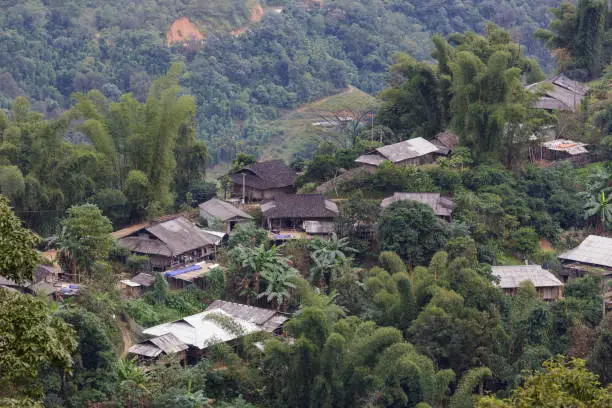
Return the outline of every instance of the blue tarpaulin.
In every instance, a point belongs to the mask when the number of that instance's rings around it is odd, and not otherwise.
[[[199,265],[193,265],[191,266],[171,271],[168,271],[163,274],[167,277],[170,277],[180,275],[185,273],[202,269],[203,268]]]
[[[291,234],[278,234],[274,235],[274,237],[275,240],[279,240],[290,239],[292,237]]]

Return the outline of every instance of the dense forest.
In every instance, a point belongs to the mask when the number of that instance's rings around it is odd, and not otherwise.
[[[343,0],[324,2],[322,7],[307,8],[301,0],[270,2],[284,6],[282,14],[266,11],[260,23],[251,25],[243,35],[233,36],[229,30],[247,24],[254,4],[243,0],[221,1],[145,1],[97,2],[28,0],[1,2],[0,8],[0,107],[7,108],[13,98],[23,95],[29,98],[34,110],[53,117],[70,106],[71,94],[98,89],[113,102],[127,92],[143,103],[153,79],[167,71],[172,62],[183,61],[187,68],[181,84],[196,98],[198,138],[207,140],[213,162],[232,160],[237,151],[257,154],[270,137],[270,130],[260,126],[261,121],[277,117],[281,111],[326,96],[351,84],[367,92],[376,93],[385,87],[387,72],[395,52],[407,52],[419,60],[429,60],[433,46],[430,37],[434,32],[443,35],[470,30],[483,34],[488,21],[510,29],[510,35],[524,46],[523,53],[537,58],[549,73],[554,70],[551,57],[542,42],[532,36],[537,29],[546,27],[552,16],[547,9],[559,3],[551,0],[533,2],[485,1],[426,2],[422,1],[363,1]],[[203,44],[167,46],[165,34],[173,21],[184,16],[190,18],[207,37]]]
[[[556,280],[563,268],[558,254],[575,247],[588,235],[612,236],[612,17],[603,0],[581,0],[576,3],[362,1],[286,2],[282,13],[269,12],[238,36],[230,32],[252,20],[253,3],[237,1],[119,1],[117,7],[76,1],[1,1],[0,164],[0,408],[163,408],[355,407],[374,408],[608,408],[612,406],[612,284],[602,268],[563,283],[562,296],[545,300],[533,281],[523,280],[510,292],[502,289],[493,267],[538,265]],[[215,251],[215,264],[203,278],[203,286],[170,287],[167,275],[152,272],[150,288],[135,297],[118,284],[144,270],[150,259],[121,245],[111,232],[121,227],[177,212],[193,214],[198,204],[232,189],[230,174],[255,161],[268,136],[256,122],[350,85],[380,94],[381,106],[367,124],[344,127],[343,143],[328,139],[296,155],[289,165],[299,173],[293,187],[300,193],[321,192],[339,208],[333,233],[278,242],[276,234],[262,228],[262,206],[242,206],[253,219],[236,227]],[[235,339],[217,342],[195,361],[184,362],[172,353],[145,362],[128,356],[130,346],[146,339],[142,329],[199,313],[218,299],[266,309],[288,318],[279,333],[247,332],[232,319],[217,315],[213,320]],[[459,142],[448,155],[426,164],[401,166],[385,161],[369,172],[356,169],[356,158],[381,146],[420,136],[429,139],[441,132],[454,132]],[[589,90],[575,111],[534,109],[534,102],[550,89],[549,83],[530,90],[524,86],[559,72],[588,84]],[[530,152],[548,130],[589,146],[587,162],[531,160]],[[60,268],[79,294],[60,296],[30,289],[37,265]],[[452,218],[439,217],[431,206],[407,199],[382,207],[380,200],[397,192],[437,193],[453,199]],[[165,32],[174,19],[185,14],[198,24],[206,40],[167,47]],[[232,160],[230,172],[215,183],[205,181],[206,171],[220,160]],[[214,228],[207,220],[193,216],[194,226]]]

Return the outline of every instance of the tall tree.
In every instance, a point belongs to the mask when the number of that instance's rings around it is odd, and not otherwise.
[[[85,272],[88,278],[91,278],[92,267],[96,261],[105,261],[111,248],[112,239],[110,235],[112,231],[112,225],[109,219],[102,214],[98,207],[92,204],[71,207],[67,213],[67,218],[61,222],[61,230],[59,238],[60,256],[64,260],[65,266],[78,279],[82,278],[81,272]]]

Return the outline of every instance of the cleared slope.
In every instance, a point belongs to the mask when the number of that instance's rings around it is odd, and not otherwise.
[[[269,130],[273,135],[264,147],[260,157],[264,160],[273,159],[282,159],[289,163],[294,153],[300,151],[309,145],[316,145],[322,141],[330,141],[337,144],[342,138],[339,130],[335,128],[329,128],[312,125],[317,122],[323,122],[334,119],[334,113],[344,111],[365,112],[376,108],[380,104],[376,98],[350,85],[346,90],[300,107],[285,113],[277,120],[266,122],[263,126]]]

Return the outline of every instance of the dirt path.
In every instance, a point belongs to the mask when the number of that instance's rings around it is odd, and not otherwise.
[[[550,243],[545,237],[541,237],[539,242],[540,246],[541,249],[547,251],[554,251],[554,249]]]
[[[126,322],[122,319],[119,323],[120,328],[122,337],[123,345],[122,357],[125,357],[127,354],[129,349],[133,344],[133,343],[130,332],[128,328],[127,322]]]

